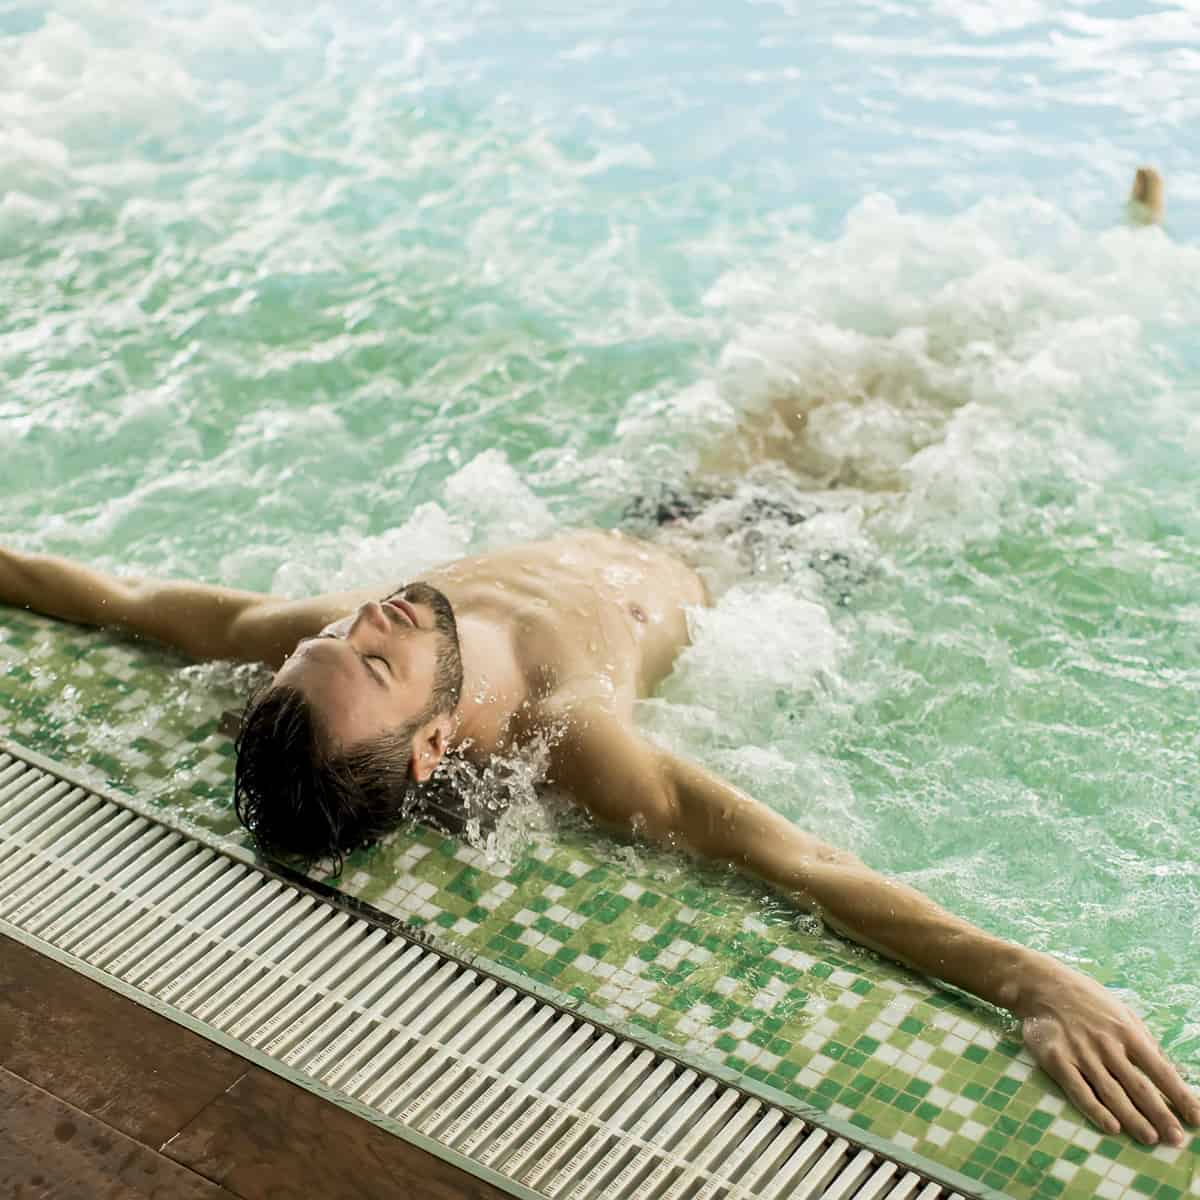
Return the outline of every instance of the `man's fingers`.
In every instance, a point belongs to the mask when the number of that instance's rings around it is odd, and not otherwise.
[[[1057,1062],[1045,1064],[1050,1070],[1073,1104],[1100,1129],[1108,1133],[1118,1133],[1121,1127],[1120,1123],[1108,1109],[1099,1101],[1086,1080],[1074,1064],[1061,1058]]]
[[[1108,1067],[1118,1086],[1122,1087],[1145,1117],[1152,1123],[1161,1139],[1174,1146],[1182,1145],[1184,1138],[1184,1131],[1161,1092],[1133,1062],[1121,1055],[1108,1063]]]
[[[1159,1136],[1154,1123],[1135,1106],[1125,1085],[1114,1077],[1098,1057],[1085,1064],[1087,1080],[1094,1092],[1108,1109],[1117,1117],[1125,1131],[1146,1144],[1157,1144]],[[1175,1123],[1159,1097],[1157,1105],[1168,1128],[1174,1129]],[[1154,1108],[1147,1094],[1145,1100],[1147,1107]]]
[[[1191,1090],[1157,1045],[1148,1036],[1135,1040],[1129,1048],[1128,1055],[1132,1063],[1141,1068],[1155,1085],[1163,1092],[1179,1113],[1189,1124],[1200,1125],[1200,1100]]]

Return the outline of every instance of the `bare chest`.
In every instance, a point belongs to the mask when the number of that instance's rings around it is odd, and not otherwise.
[[[471,716],[481,753],[494,753],[529,732],[527,723],[542,701],[565,689],[605,700],[625,710],[639,697],[650,694],[672,668],[675,658],[688,641],[687,609],[706,602],[703,584],[686,565],[666,553],[631,540],[597,535],[563,540],[512,557],[493,556],[486,575],[448,573],[441,581],[459,613],[465,672],[464,717]]]

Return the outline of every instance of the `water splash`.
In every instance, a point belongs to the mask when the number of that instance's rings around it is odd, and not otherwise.
[[[444,757],[423,795],[413,796],[414,813],[433,826],[463,837],[473,848],[483,853],[486,862],[513,864],[529,849],[550,837],[564,805],[543,789],[553,745],[563,731],[545,731],[512,752],[493,755],[484,766],[471,762],[460,752]]]

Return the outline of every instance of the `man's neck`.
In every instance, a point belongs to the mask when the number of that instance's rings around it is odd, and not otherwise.
[[[469,758],[487,759],[509,743],[513,716],[527,701],[525,683],[512,657],[510,643],[505,633],[489,621],[461,615],[457,624],[463,668],[463,685],[460,699],[454,713],[455,728],[449,739],[449,749],[463,752]]]

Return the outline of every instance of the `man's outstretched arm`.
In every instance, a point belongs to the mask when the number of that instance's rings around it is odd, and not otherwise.
[[[846,936],[886,956],[1012,1011],[1022,1022],[1025,1045],[1076,1106],[1099,1127],[1114,1133],[1120,1128],[1143,1141],[1182,1140],[1183,1132],[1167,1101],[1190,1124],[1200,1124],[1200,1105],[1136,1016],[1098,984],[1047,955],[1001,940],[950,914],[912,888],[877,874],[851,854],[832,848],[708,772],[650,744],[599,703],[562,711],[567,728],[554,753],[555,779],[606,824],[734,866],[766,882]]]
[[[58,556],[20,553],[0,547],[0,604],[23,608],[74,623],[117,629],[169,645],[196,659],[237,659],[279,665],[301,637],[316,632],[328,618],[326,599],[290,602],[263,594],[197,583],[117,577]]]

